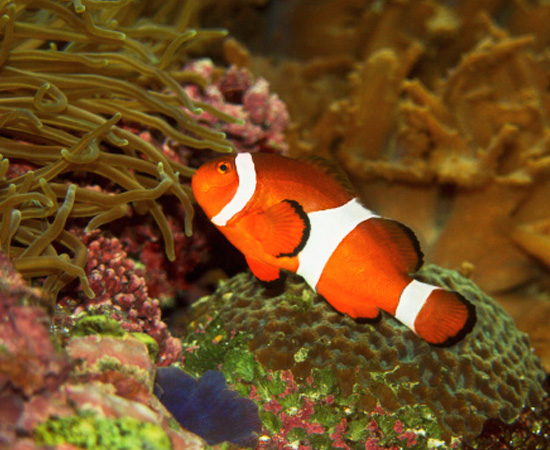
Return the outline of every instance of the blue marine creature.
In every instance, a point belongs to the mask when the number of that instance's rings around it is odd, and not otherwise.
[[[224,376],[221,372],[212,370],[205,372],[199,381],[176,366],[158,368],[155,384],[154,392],[161,402],[180,424],[181,426],[203,438],[210,446],[227,441],[246,447],[256,447],[258,443],[258,436],[263,426],[258,413],[258,408],[252,400],[242,397],[236,392],[228,389]]]

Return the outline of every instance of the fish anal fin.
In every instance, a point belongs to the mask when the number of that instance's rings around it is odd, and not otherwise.
[[[275,257],[294,257],[302,250],[309,236],[310,228],[309,220],[305,212],[300,204],[293,200],[284,200],[249,218],[249,223],[248,227],[249,231],[258,241],[261,245],[263,250],[268,254]]]
[[[245,257],[249,267],[252,272],[260,281],[268,283],[273,283],[277,282],[282,279],[282,275],[279,268],[263,262],[255,258],[249,257]]]
[[[407,273],[414,273],[422,266],[423,260],[423,254],[418,239],[412,230],[405,225],[395,220],[383,218],[372,218],[367,222],[377,230],[377,240],[391,252],[392,258],[396,263],[397,267],[403,270]]]
[[[380,315],[380,310],[378,307],[367,305],[363,305],[359,307],[357,312],[355,312],[355,316],[350,316],[355,319],[363,319],[370,320],[377,319]]]

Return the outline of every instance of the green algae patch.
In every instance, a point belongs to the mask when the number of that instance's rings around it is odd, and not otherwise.
[[[80,336],[99,335],[107,335],[120,337],[124,335],[125,332],[118,321],[105,315],[88,315],[78,320],[71,331],[71,335],[76,337]]]
[[[421,405],[405,406],[392,413],[376,404],[369,410],[364,409],[362,400],[369,392],[370,386],[355,384],[351,393],[344,394],[338,380],[338,370],[334,367],[314,368],[305,379],[295,378],[291,370],[273,370],[263,366],[248,348],[253,337],[250,333],[226,330],[219,318],[209,319],[205,323],[196,325],[183,342],[184,354],[184,370],[199,377],[207,370],[221,370],[232,387],[240,394],[254,400],[259,405],[259,412],[266,434],[275,442],[282,442],[289,447],[320,450],[347,448],[351,450],[364,450],[367,443],[373,448],[406,448],[412,450],[422,450],[429,448],[430,442],[437,442],[440,450],[451,448],[442,441],[443,432],[430,408]],[[388,380],[380,379],[380,384]]]
[[[140,421],[132,417],[110,418],[101,417],[91,412],[81,412],[74,416],[52,418],[36,427],[34,431],[34,437],[39,444],[50,445],[70,444],[82,448],[92,450],[128,450],[132,449],[155,450],[167,450],[172,449],[171,441],[161,426],[152,423]]]
[[[136,332],[131,333],[131,335],[139,340],[144,343],[147,348],[150,357],[152,361],[157,361],[159,353],[159,346],[156,340],[146,333]]]
[[[234,384],[237,379],[251,383],[258,374],[256,370],[261,367],[256,362],[253,355],[248,349],[249,335],[245,333],[239,333],[233,336],[225,330],[222,323],[219,319],[214,319],[199,331],[192,334],[183,343],[185,358],[184,367],[185,371],[195,376],[200,376],[208,370],[221,370],[229,384]]]

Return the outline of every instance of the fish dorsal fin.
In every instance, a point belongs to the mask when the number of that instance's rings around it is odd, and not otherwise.
[[[308,217],[300,204],[296,201],[286,199],[268,208],[264,211],[251,215],[247,219],[246,224],[247,232],[259,242],[265,252],[274,257],[294,257],[302,250],[309,236],[310,230],[310,225]]]
[[[298,159],[302,161],[314,166],[333,179],[339,183],[349,194],[357,195],[348,176],[337,164],[326,158],[315,155],[304,156]]]
[[[422,266],[423,260],[423,256],[418,239],[412,230],[405,225],[395,220],[384,218],[373,218],[369,220],[369,224],[376,228],[378,241],[392,252],[392,258],[396,263],[398,267],[408,273],[414,273]]]

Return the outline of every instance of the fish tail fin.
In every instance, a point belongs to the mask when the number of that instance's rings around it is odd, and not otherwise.
[[[438,288],[431,292],[418,314],[414,323],[414,332],[431,344],[439,346],[449,346],[454,344],[463,339],[472,329],[476,321],[476,311],[474,306],[459,293],[445,290]]]

